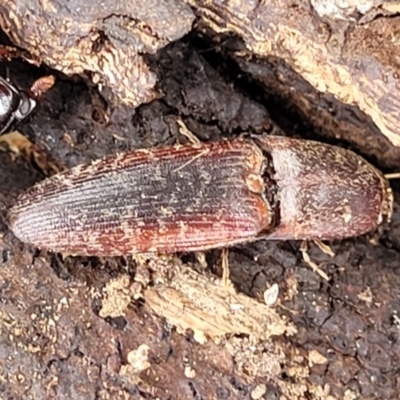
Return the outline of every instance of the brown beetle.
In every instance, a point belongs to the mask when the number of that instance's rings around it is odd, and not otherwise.
[[[197,145],[177,146],[136,151],[78,166],[39,183],[22,195],[11,210],[9,216],[11,229],[18,238],[37,247],[75,255],[115,256],[142,253],[165,253],[196,251],[229,246],[262,238],[287,240],[292,239],[322,240],[339,239],[360,235],[375,229],[391,216],[393,199],[388,182],[382,174],[363,159],[351,151],[317,142],[270,136],[264,136],[248,139],[237,139]]]

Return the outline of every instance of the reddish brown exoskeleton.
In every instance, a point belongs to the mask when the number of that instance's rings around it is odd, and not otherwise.
[[[141,150],[79,166],[41,182],[22,195],[11,210],[9,218],[11,228],[18,238],[37,247],[75,255],[115,256],[142,253],[166,253],[196,251],[229,246],[262,238],[287,240],[291,239],[322,240],[339,239],[360,235],[375,229],[391,216],[393,198],[388,182],[381,173],[359,156],[348,150],[315,142],[281,137],[263,136],[258,138],[229,140],[212,143]]]

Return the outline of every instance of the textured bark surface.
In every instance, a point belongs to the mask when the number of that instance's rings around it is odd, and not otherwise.
[[[39,111],[18,128],[36,145],[36,149],[11,135],[0,142],[0,189],[0,353],[2,357],[0,392],[2,398],[45,399],[353,399],[396,399],[400,390],[398,377],[400,286],[400,234],[399,185],[394,182],[395,208],[392,222],[383,233],[331,243],[335,256],[324,255],[316,246],[310,245],[310,257],[331,279],[326,282],[302,260],[297,242],[258,242],[229,250],[229,269],[234,288],[221,286],[220,251],[207,252],[206,257],[183,254],[171,259],[135,260],[119,258],[69,257],[41,252],[18,241],[7,228],[4,218],[16,195],[62,165],[69,167],[123,151],[186,142],[178,122],[179,118],[202,141],[238,136],[239,132],[282,134],[316,139],[351,148],[384,171],[400,170],[400,153],[380,132],[374,118],[326,93],[318,92],[295,71],[295,65],[270,56],[267,60],[255,59],[238,38],[215,35],[203,26],[188,36],[146,58],[150,69],[159,77],[155,91],[164,95],[135,109],[125,106],[113,108],[91,87],[57,73],[56,85],[43,97]],[[50,71],[18,61],[0,63],[0,73],[22,89]],[[363,25],[353,25],[361,32],[379,23],[394,31],[396,16],[386,19],[383,3],[373,3],[379,19],[370,13]],[[318,63],[307,65],[315,72],[326,66],[329,84],[333,83],[331,59],[322,58]],[[392,97],[397,93],[379,80],[368,85],[378,94],[383,86]],[[301,18],[306,7],[292,9],[297,21],[311,29],[314,25]],[[312,46],[302,49],[300,60],[314,54]],[[287,19],[274,15],[276,26],[284,28]],[[14,27],[10,37],[25,37],[22,32]],[[367,98],[370,107],[379,103],[379,97]],[[279,7],[283,15],[288,6],[284,1]],[[395,59],[395,46],[387,53]],[[319,38],[311,35],[306,46]],[[237,8],[250,3],[237,2]],[[237,29],[227,22],[225,28]],[[396,42],[384,39],[385,45]],[[241,24],[251,26],[245,18]]]
[[[28,50],[31,54],[44,63],[69,75],[86,73],[94,83],[105,85],[111,89],[114,100],[134,106],[151,100],[155,96],[154,87],[157,78],[149,69],[142,57],[143,53],[153,53],[171,42],[180,38],[190,30],[194,17],[189,7],[178,0],[160,0],[153,4],[148,4],[144,7],[142,1],[103,1],[100,7],[97,1],[77,1],[51,0],[44,3],[37,0],[31,1],[5,0],[0,3],[0,26],[8,35],[15,45]]]
[[[361,5],[354,2],[344,2],[316,1],[311,3],[299,0],[292,2],[277,0],[265,2],[236,1],[218,2],[211,0],[191,0],[189,1],[203,21],[217,32],[233,32],[242,37],[249,49],[254,53],[261,56],[274,56],[283,60],[322,94],[329,93],[348,105],[356,106],[364,113],[369,116],[384,136],[395,146],[400,146],[400,85],[399,81],[400,69],[399,57],[400,31],[399,2],[365,2]]]

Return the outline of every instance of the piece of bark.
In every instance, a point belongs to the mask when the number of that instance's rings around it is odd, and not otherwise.
[[[156,95],[153,89],[157,77],[151,72],[143,59],[142,54],[155,52],[169,43],[180,38],[190,30],[194,17],[189,7],[179,0],[162,0],[146,5],[141,1],[103,1],[100,6],[98,2],[91,0],[83,2],[77,0],[71,1],[59,0],[22,2],[15,0],[5,0],[0,3],[0,26],[8,35],[14,44],[29,51],[32,55],[51,67],[61,71],[68,75],[88,73],[94,83],[109,87],[112,92],[114,102],[135,106],[153,99]]]
[[[287,120],[300,119],[303,123],[294,130],[303,137],[312,137],[316,134],[321,137],[328,138],[333,142],[340,141],[347,143],[360,154],[366,157],[382,170],[389,170],[398,171],[400,167],[400,147],[393,146],[387,138],[382,135],[370,117],[363,113],[358,107],[345,104],[336,99],[332,94],[326,93],[322,94],[315,89],[283,61],[275,58],[271,58],[260,62],[230,51],[228,53],[238,64],[243,72],[248,73],[264,90],[267,96],[273,97],[279,107],[275,107],[275,113],[278,109],[279,118],[283,115],[285,119],[285,126],[288,126],[287,130],[291,131],[293,123]]]
[[[399,82],[400,68],[400,47],[397,40],[400,23],[400,17],[394,15],[389,18],[374,19],[368,23],[360,24],[355,21],[346,21],[319,16],[308,2],[300,1],[238,2],[234,1],[218,2],[211,0],[190,0],[189,2],[206,24],[217,32],[234,32],[242,37],[251,51],[261,56],[273,56],[281,58],[320,92],[332,94],[346,104],[358,106],[364,113],[370,116],[383,135],[387,137],[393,145],[400,146],[400,86]],[[333,6],[332,13],[336,16]],[[397,10],[392,6],[390,10]]]
[[[322,17],[327,17],[351,21],[357,21],[364,22],[372,20],[376,15],[393,15],[399,11],[400,3],[396,3],[395,1],[375,0],[365,0],[361,1],[357,0],[334,0],[330,1],[324,0],[311,0],[311,3],[317,13]]]
[[[0,150],[3,150],[9,153],[14,161],[15,161],[17,157],[21,157],[30,162],[42,172],[46,176],[50,176],[61,172],[65,167],[47,153],[31,142],[28,138],[17,131],[14,131],[0,136]]]
[[[158,284],[145,290],[143,296],[146,303],[155,313],[165,318],[170,323],[176,327],[178,332],[185,333],[188,328],[194,332],[194,338],[203,344],[208,338],[218,342],[229,335],[247,335],[257,342],[268,340],[273,336],[286,335],[291,335],[295,332],[294,328],[280,317],[275,310],[248,297],[238,293],[230,284],[225,286],[222,280],[209,276],[201,275],[189,268],[176,265],[170,265],[164,274],[165,278],[159,280]]]

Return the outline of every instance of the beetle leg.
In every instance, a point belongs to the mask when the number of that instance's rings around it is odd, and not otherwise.
[[[330,246],[324,243],[320,240],[319,239],[315,239],[314,242],[323,253],[328,255],[334,258],[335,254],[331,248],[330,247]]]
[[[221,255],[222,277],[221,282],[224,287],[231,285],[230,276],[229,264],[228,259],[228,255],[229,251],[228,248],[223,248],[221,254]]]
[[[201,142],[200,141],[186,126],[183,121],[179,118],[176,121],[179,127],[179,133],[183,136],[184,136],[188,139],[190,143],[196,145],[200,145]]]
[[[330,280],[328,275],[315,263],[310,259],[310,257],[308,253],[308,245],[307,241],[303,241],[300,248],[304,262],[308,264],[314,272],[318,273],[324,280],[328,281]]]

